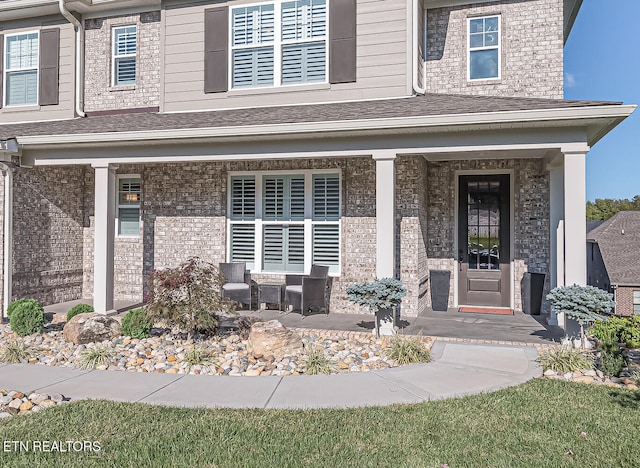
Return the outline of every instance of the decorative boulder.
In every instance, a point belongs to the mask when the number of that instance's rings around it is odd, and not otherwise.
[[[120,334],[120,325],[118,321],[105,315],[96,313],[85,313],[74,316],[64,327],[63,332],[64,339],[68,342],[72,342],[76,344],[85,344],[95,342],[100,342],[106,340],[111,340]]]
[[[292,355],[302,351],[303,347],[302,338],[296,333],[287,329],[277,320],[272,320],[267,322],[257,322],[252,325],[248,340],[248,351],[256,355]]]

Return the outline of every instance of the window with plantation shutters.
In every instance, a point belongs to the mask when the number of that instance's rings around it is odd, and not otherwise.
[[[232,88],[245,88],[321,82],[327,82],[327,11],[326,0],[295,0],[235,8],[231,9],[231,19],[230,42],[232,47],[230,73]]]
[[[313,263],[330,266],[331,273],[339,273],[340,257],[340,178],[338,173],[313,173],[308,170],[290,174],[278,174],[265,172],[256,174],[231,175],[229,189],[229,260],[247,262],[253,271],[294,272],[308,271]]]
[[[29,32],[29,33],[17,34],[5,36],[4,67],[4,97],[6,106],[16,106],[38,104],[38,79],[39,57],[39,32]]]
[[[130,175],[120,175],[118,179],[117,221],[117,234],[121,236],[139,236],[140,232],[140,214],[141,192],[141,180],[138,176]]]
[[[137,42],[137,28],[134,24],[127,26],[113,27],[113,55],[112,72],[113,78],[112,80],[113,86],[120,86],[135,85],[136,81],[136,64]]]

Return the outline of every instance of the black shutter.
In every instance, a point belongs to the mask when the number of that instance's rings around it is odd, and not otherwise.
[[[356,82],[356,0],[331,0],[329,3],[329,23],[330,27],[329,36],[329,79],[330,83]]]
[[[228,7],[218,7],[205,10],[205,53],[204,60],[205,64],[204,77],[204,93],[226,92],[228,88],[228,72],[227,68],[228,58]]]
[[[59,50],[60,32],[59,28],[40,30],[40,43],[39,98],[39,104],[43,106],[48,105],[57,105],[59,102]]]
[[[4,39],[4,35],[0,35],[0,108],[2,108],[3,102],[3,76],[4,78],[3,68],[5,60]]]

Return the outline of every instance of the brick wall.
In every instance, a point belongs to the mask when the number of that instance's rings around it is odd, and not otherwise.
[[[618,286],[615,291],[615,299],[616,303],[615,310],[615,315],[622,316],[633,316],[633,291],[636,290],[636,291],[640,290],[640,287],[630,287]]]
[[[427,90],[434,93],[471,94],[549,98],[563,98],[563,0],[503,0],[499,1],[434,9],[428,9]],[[502,67],[500,80],[483,80],[471,82],[467,81],[467,62],[468,56],[467,17],[500,14],[502,30],[501,39]]]
[[[79,166],[19,169],[14,178],[14,227],[13,298],[33,297],[43,304],[51,304],[80,298],[82,293],[83,259],[83,238],[84,168]]]
[[[85,112],[121,109],[155,107],[159,106],[160,84],[160,11],[132,15],[90,19],[85,20]],[[112,87],[112,26],[137,24],[137,38],[136,85]]]
[[[515,309],[522,310],[521,283],[523,275],[526,271],[547,273],[545,288],[545,296],[549,286],[549,185],[549,178],[542,159],[513,159],[511,160],[488,160],[437,162],[430,162],[427,171],[428,215],[428,242],[427,246],[428,264],[429,269],[446,269],[453,272],[455,253],[454,245],[455,201],[456,171],[476,171],[481,174],[483,170],[499,171],[513,171],[514,215],[514,249],[513,253],[515,273],[513,288],[515,297]],[[449,304],[453,304],[454,277],[452,273]],[[543,313],[548,310],[548,302],[543,300]]]

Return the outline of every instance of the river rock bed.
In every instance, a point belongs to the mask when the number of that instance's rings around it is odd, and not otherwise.
[[[36,412],[51,407],[69,402],[69,399],[60,394],[32,393],[28,395],[20,391],[12,390],[0,389],[0,419],[17,414],[26,414]]]
[[[181,334],[172,333],[168,330],[153,328],[151,338],[135,339],[122,336],[110,341],[85,345],[77,345],[65,341],[60,327],[50,323],[40,334],[23,337],[24,343],[32,349],[32,357],[22,362],[37,365],[82,367],[82,353],[90,347],[105,347],[108,351],[109,359],[107,364],[99,365],[95,369],[116,371],[243,376],[277,376],[305,374],[304,361],[309,349],[322,350],[331,362],[331,373],[364,372],[398,366],[397,362],[386,357],[385,350],[390,341],[388,337],[377,338],[370,333],[294,329],[302,338],[304,349],[299,353],[280,355],[250,354],[247,340],[232,332],[205,339],[191,339]],[[0,350],[13,340],[21,339],[12,332],[7,324],[1,324],[0,329]],[[193,354],[200,354],[203,358],[195,360]],[[424,338],[425,345],[431,345],[429,338]]]

